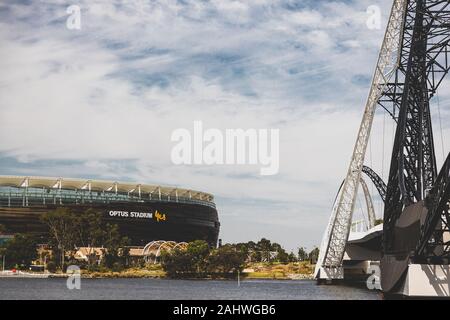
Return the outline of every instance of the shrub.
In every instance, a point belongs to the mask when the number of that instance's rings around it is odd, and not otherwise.
[[[122,263],[118,262],[114,262],[112,266],[112,271],[115,272],[120,272],[124,269],[124,265]]]
[[[46,268],[49,272],[54,273],[56,272],[57,268],[56,263],[52,261],[51,261],[47,263]]]

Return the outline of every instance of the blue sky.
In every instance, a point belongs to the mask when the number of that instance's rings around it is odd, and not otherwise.
[[[346,171],[391,4],[390,0],[368,1],[279,1],[275,0],[231,1],[135,1],[3,1],[0,7],[0,174],[104,178],[173,185],[207,191],[215,195],[222,224],[221,237],[226,242],[248,241],[266,237],[291,249],[319,245],[336,191]],[[171,132],[178,127],[192,129],[194,120],[202,120],[205,128],[280,128],[280,173],[274,176],[260,176],[257,166],[175,166],[170,162]],[[387,176],[387,160],[382,161],[382,125],[384,121],[386,142],[392,139],[392,123],[378,111],[367,162],[377,171]],[[450,83],[446,81],[440,98],[445,138],[449,136],[449,117]],[[66,8],[73,3],[81,7],[81,30],[66,29]],[[380,6],[382,15],[382,29],[368,30],[366,9],[371,5]],[[389,143],[384,143],[385,157],[389,154]],[[449,151],[449,139],[444,140],[445,150]],[[438,151],[442,141],[436,136]]]

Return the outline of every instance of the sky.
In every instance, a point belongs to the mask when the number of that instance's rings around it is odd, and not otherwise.
[[[318,246],[329,217],[336,192],[346,173],[392,1],[388,0],[329,1],[259,0],[186,0],[134,1],[2,1],[0,7],[0,174],[109,179],[175,186],[214,193],[221,223],[220,237],[225,243],[257,240],[264,237],[281,244],[289,250]],[[280,169],[277,175],[261,176],[256,165],[174,165],[170,157],[172,147],[171,134],[177,127],[192,130],[195,120],[201,120],[205,128],[231,129],[235,128],[280,129]],[[386,179],[394,126],[386,114],[378,109],[366,162]],[[442,164],[443,153],[450,151],[450,82],[446,79],[439,94],[439,108],[433,108],[434,120],[439,112],[441,118],[434,124],[437,162]],[[81,29],[69,29],[66,24],[69,14],[65,11],[72,4],[81,8]],[[367,28],[368,6],[379,6],[381,14],[381,29]]]

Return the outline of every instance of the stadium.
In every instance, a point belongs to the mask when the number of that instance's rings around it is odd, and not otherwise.
[[[105,223],[112,223],[117,224],[122,235],[128,237],[133,245],[141,246],[156,240],[163,240],[179,242],[187,242],[195,240],[205,240],[212,246],[216,246],[220,227],[218,216],[213,195],[206,193],[187,189],[135,183],[128,183],[112,181],[41,177],[9,176],[0,176],[0,224],[4,226],[9,234],[24,233],[36,234],[45,240],[47,233],[47,228],[40,220],[40,216],[59,207],[66,207],[76,212],[82,212],[91,208],[102,213]]]

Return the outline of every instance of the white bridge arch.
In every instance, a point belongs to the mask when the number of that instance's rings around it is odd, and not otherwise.
[[[184,250],[187,248],[188,244],[187,242],[180,242],[160,240],[155,240],[150,242],[144,247],[143,252],[143,256],[146,263],[154,263],[154,264],[158,262],[158,258],[160,257],[163,250],[169,252],[173,250],[178,248]]]

